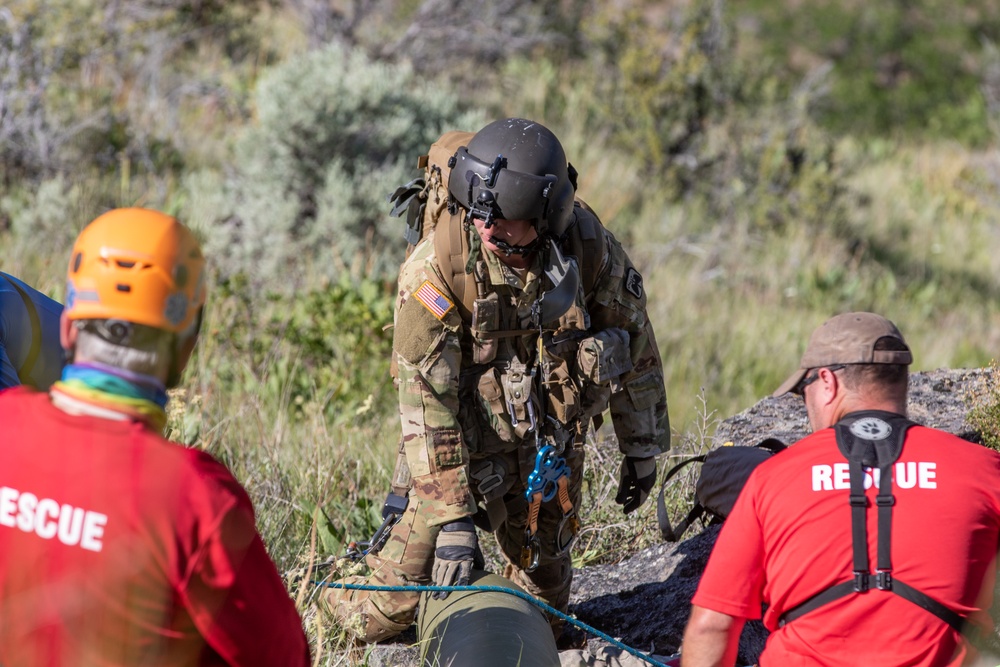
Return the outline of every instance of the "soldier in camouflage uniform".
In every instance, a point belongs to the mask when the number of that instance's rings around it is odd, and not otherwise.
[[[407,507],[381,550],[366,557],[372,573],[367,583],[383,585],[466,584],[478,549],[475,526],[494,533],[507,563],[504,575],[559,610],[567,608],[572,570],[569,549],[579,526],[575,512],[580,503],[586,431],[609,409],[623,459],[617,501],[628,514],[644,502],[656,478],[655,456],[669,449],[669,426],[661,362],[647,314],[642,280],[619,243],[586,206],[575,200],[575,174],[554,134],[541,125],[519,118],[488,124],[455,154],[448,186],[452,215],[439,221],[435,232],[418,244],[401,269],[393,339],[403,437],[393,488],[409,489]],[[339,623],[367,642],[396,635],[412,623],[419,595],[405,592],[369,592],[328,589],[322,604]],[[551,500],[525,493],[541,447],[550,445],[564,474],[550,490]],[[562,624],[552,623],[557,638]]]

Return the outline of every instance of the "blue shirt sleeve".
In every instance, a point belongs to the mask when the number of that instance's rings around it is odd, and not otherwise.
[[[60,378],[64,360],[64,354],[60,344],[59,323],[63,308],[61,304],[16,278],[0,272],[0,389],[23,383],[44,391]],[[39,341],[39,351],[30,369],[19,378],[19,370],[27,361],[37,337]],[[37,331],[28,310],[29,304],[38,317]],[[28,306],[21,292],[26,294]]]

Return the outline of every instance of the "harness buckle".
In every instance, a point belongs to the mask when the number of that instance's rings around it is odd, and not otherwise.
[[[892,579],[891,572],[886,570],[878,570],[875,576],[877,590],[892,591]]]
[[[858,593],[864,593],[868,591],[870,587],[870,577],[868,572],[854,571],[854,583],[853,590]]]
[[[895,503],[895,496],[886,496],[878,495],[876,498],[876,502],[879,507],[892,507]]]
[[[867,507],[868,503],[867,496],[863,494],[857,495],[851,494],[849,497],[850,506],[855,507]]]

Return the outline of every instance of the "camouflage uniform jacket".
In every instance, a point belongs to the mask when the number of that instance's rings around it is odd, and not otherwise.
[[[471,321],[464,321],[441,270],[432,234],[416,247],[400,270],[393,347],[397,369],[403,447],[417,498],[434,505],[433,526],[474,514],[476,506],[469,480],[469,462],[492,453],[537,447],[532,424],[537,423],[546,437],[579,447],[591,422],[599,427],[603,411],[609,407],[621,453],[637,457],[652,456],[669,449],[669,426],[661,361],[646,313],[646,298],[641,278],[619,243],[589,211],[578,207],[575,213],[599,233],[594,248],[601,254],[596,277],[584,277],[574,305],[556,322],[543,323],[542,364],[537,364],[539,337],[531,309],[548,285],[538,257],[522,275],[502,263],[490,251],[479,251],[475,269],[478,297],[471,309]],[[479,249],[477,232],[470,227],[467,238],[474,249]],[[544,377],[544,398],[539,397],[539,383],[533,380],[532,372]]]

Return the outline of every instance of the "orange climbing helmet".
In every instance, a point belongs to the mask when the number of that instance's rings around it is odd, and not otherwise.
[[[69,264],[65,312],[69,320],[116,319],[178,333],[188,331],[205,302],[205,262],[197,240],[189,229],[174,218],[163,213],[141,208],[122,208],[112,210],[98,217],[81,232],[74,245]]]

